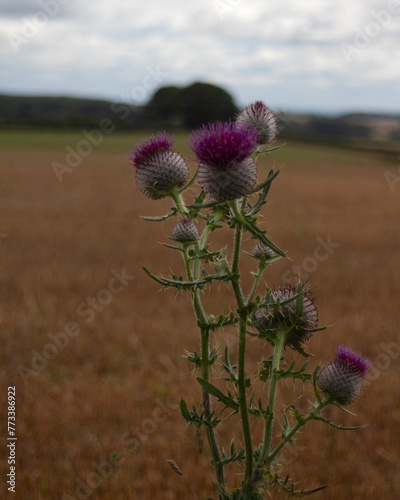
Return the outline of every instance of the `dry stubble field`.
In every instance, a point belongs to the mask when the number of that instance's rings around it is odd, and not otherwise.
[[[198,348],[198,338],[188,297],[162,290],[141,271],[142,264],[157,273],[183,272],[180,259],[158,243],[167,241],[173,223],[145,223],[139,216],[165,214],[170,203],[149,201],[137,191],[126,156],[136,139],[122,138],[115,147],[96,149],[59,184],[50,163],[66,159],[63,139],[49,146],[16,147],[15,140],[3,140],[0,156],[1,193],[0,360],[1,498],[35,499],[204,499],[215,494],[207,448],[199,455],[192,428],[187,429],[177,406],[182,396],[190,404],[200,402],[200,391],[184,353]],[[400,276],[399,243],[400,184],[392,193],[383,175],[386,170],[396,171],[378,158],[326,149],[290,145],[261,163],[260,179],[272,164],[283,167],[271,190],[263,224],[272,239],[287,252],[291,260],[282,260],[271,268],[266,278],[272,286],[296,276],[295,264],[314,287],[322,325],[334,325],[308,342],[312,366],[331,361],[336,344],[345,343],[369,356],[375,365],[362,398],[350,408],[357,416],[351,417],[332,407],[325,414],[340,424],[365,426],[357,432],[343,433],[313,422],[282,457],[285,471],[307,488],[330,485],[311,499],[391,499],[400,497],[400,413],[398,389],[400,342]],[[16,386],[17,402],[16,495],[7,492],[6,404],[7,386]],[[228,311],[233,302],[227,286],[214,287],[204,298],[208,312]],[[290,401],[303,408],[310,393],[298,400],[298,389],[288,385],[279,394],[278,407],[282,408]],[[249,374],[255,376],[261,348],[269,357],[269,348],[251,340],[248,348]],[[234,330],[215,335],[221,354],[226,340],[235,352]],[[241,441],[240,427],[234,426],[221,432],[220,438],[228,445],[232,436]],[[243,253],[242,268],[246,277],[255,262]],[[177,476],[165,461],[173,458],[186,476]],[[215,235],[218,243],[232,245],[224,231]],[[334,243],[328,253],[317,249],[322,241]],[[88,304],[90,296],[106,303]],[[250,251],[254,242],[247,240],[244,248]],[[20,145],[29,143],[21,134]]]

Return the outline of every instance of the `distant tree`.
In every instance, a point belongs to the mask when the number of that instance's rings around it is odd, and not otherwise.
[[[231,95],[223,89],[212,84],[200,83],[195,83],[181,90],[181,102],[183,110],[184,120],[184,126],[191,129],[196,128],[207,122],[224,121],[234,117],[238,110]]]
[[[223,89],[217,86],[210,84],[198,82],[184,88],[180,88],[171,86],[158,89],[152,97],[146,106],[146,111],[150,119],[155,125],[174,126],[182,127],[191,129],[199,127],[203,123],[219,121],[226,121],[234,116],[237,111],[237,108],[231,95]]]
[[[183,126],[183,119],[182,108],[180,98],[181,89],[174,86],[170,86],[168,87],[163,87],[157,90],[146,106],[146,114],[148,115],[149,119],[154,125],[177,126]]]

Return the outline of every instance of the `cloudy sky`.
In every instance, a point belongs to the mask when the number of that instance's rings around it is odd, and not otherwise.
[[[255,100],[262,100],[276,110],[339,113],[345,111],[378,111],[400,113],[400,0],[142,0],[0,0],[0,94],[61,95],[101,98],[140,104],[146,102],[158,87],[168,85],[184,86],[195,81],[202,81],[221,85],[232,94],[239,105],[245,105]]]

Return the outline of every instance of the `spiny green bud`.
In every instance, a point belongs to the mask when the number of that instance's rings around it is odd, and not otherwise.
[[[264,256],[268,260],[273,258],[277,256],[277,254],[270,248],[265,245],[261,242],[260,242],[255,245],[253,249],[252,254],[254,257],[259,259]]]
[[[192,219],[186,218],[174,226],[172,234],[174,240],[184,243],[194,242],[199,240],[199,233],[196,225]]]
[[[309,286],[303,284],[302,291],[302,309],[300,314],[298,314],[297,307],[298,286],[294,284],[289,284],[271,290],[270,295],[272,302],[261,308],[255,312],[256,327],[261,333],[268,331],[270,335],[274,336],[277,331],[285,330],[289,331],[285,344],[295,348],[300,344],[311,338],[313,331],[318,327],[318,312],[315,304],[315,300],[311,295],[309,291]]]

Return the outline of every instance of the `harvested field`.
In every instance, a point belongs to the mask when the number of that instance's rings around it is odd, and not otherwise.
[[[183,358],[186,351],[198,350],[199,343],[195,320],[187,295],[162,290],[141,271],[144,265],[156,273],[184,274],[181,258],[158,243],[166,242],[174,222],[153,223],[142,221],[140,215],[162,215],[169,210],[169,201],[151,201],[138,192],[126,156],[137,137],[118,136],[93,151],[59,181],[51,165],[54,161],[65,162],[67,144],[75,145],[80,137],[50,140],[48,147],[38,140],[25,141],[22,133],[19,141],[2,137],[0,155],[0,256],[0,369],[2,384],[0,414],[1,498],[11,498],[4,480],[8,471],[6,395],[8,386],[16,386],[17,445],[16,450],[17,496],[21,500],[88,498],[121,500],[202,499],[215,495],[208,450],[198,453],[193,428],[186,428],[178,407],[181,398],[199,405],[201,394],[190,364]],[[343,342],[369,357],[374,365],[362,398],[349,408],[356,416],[347,415],[332,407],[324,415],[343,425],[365,426],[356,432],[343,433],[314,422],[299,435],[292,449],[283,455],[284,471],[307,489],[329,485],[310,498],[336,500],[390,499],[400,497],[400,412],[398,390],[400,350],[400,226],[400,182],[391,189],[383,173],[397,169],[375,157],[338,150],[290,145],[260,163],[260,178],[274,165],[282,169],[271,189],[262,224],[273,240],[290,256],[274,265],[266,276],[271,286],[301,276],[311,283],[318,305],[321,325],[333,325],[313,337],[306,346],[313,355],[311,367],[331,361],[336,346]],[[220,285],[204,295],[207,312],[226,312],[235,305],[227,286]],[[298,400],[299,385],[282,388],[278,400],[278,408],[291,402],[304,407],[311,393]],[[249,341],[249,375],[256,376],[260,342]],[[221,353],[226,340],[235,352],[234,329],[214,335]],[[238,425],[221,431],[221,438],[228,447],[232,435],[240,444],[242,437]],[[245,277],[254,269],[254,261],[243,253],[242,270]],[[223,230],[215,234],[215,245],[232,243]],[[184,477],[177,476],[165,461],[172,458],[184,472]],[[255,241],[247,240],[243,246],[249,252]],[[179,134],[179,145],[187,139]]]

